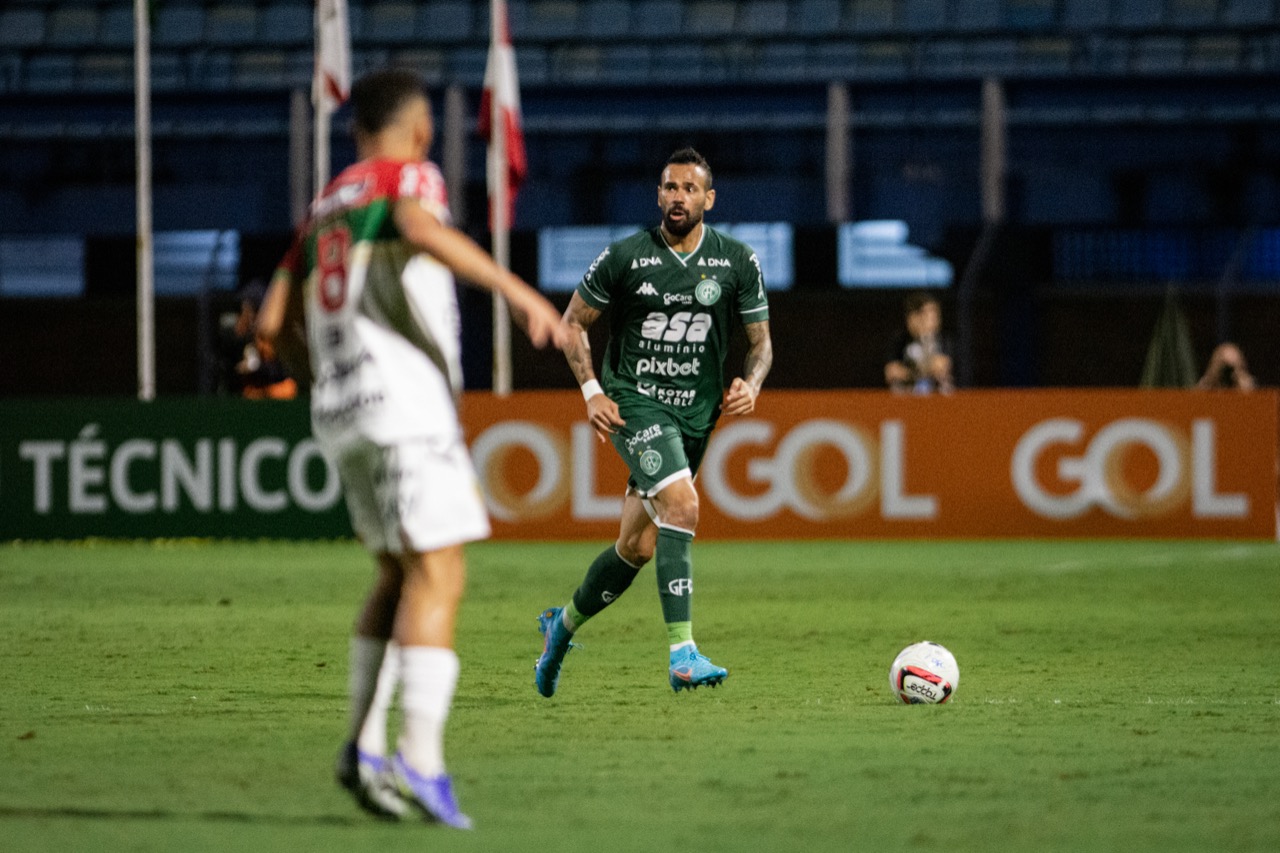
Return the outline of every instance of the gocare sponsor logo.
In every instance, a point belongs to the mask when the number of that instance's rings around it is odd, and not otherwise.
[[[645,428],[630,438],[626,440],[626,447],[629,452],[633,452],[638,445],[648,443],[662,436],[662,427],[656,423]]]
[[[18,443],[18,458],[31,465],[32,509],[41,516],[64,510],[74,515],[98,515],[118,510],[129,514],[174,513],[190,507],[201,513],[232,513],[242,505],[261,512],[281,512],[293,505],[313,513],[331,509],[340,499],[340,484],[335,471],[326,462],[314,440],[308,438],[291,446],[283,437],[263,436],[241,446],[232,438],[130,438],[112,444],[102,438],[99,423],[86,424],[74,440],[29,440]],[[314,465],[324,474],[318,485],[310,474]]]
[[[1096,507],[1117,518],[1134,519],[1166,515],[1189,502],[1196,518],[1247,518],[1250,512],[1249,499],[1245,494],[1218,493],[1217,478],[1217,440],[1214,420],[1203,418],[1191,421],[1190,437],[1179,427],[1146,418],[1122,418],[1106,424],[1090,437],[1083,422],[1070,418],[1054,418],[1037,423],[1020,438],[1012,455],[1010,475],[1014,488],[1024,505],[1040,516],[1060,520],[1078,518]],[[1154,457],[1156,476],[1149,482],[1135,482],[1126,464],[1132,453]],[[1056,482],[1052,488],[1040,480],[1044,470],[1039,461],[1053,450],[1061,452],[1056,464]]]
[[[663,302],[664,306],[668,306],[674,303],[685,305],[689,305],[693,303],[694,299],[690,294],[671,293],[667,293],[663,295]]]
[[[636,362],[636,375],[641,376],[652,374],[659,376],[670,377],[695,376],[699,375],[700,361],[696,359],[688,362],[680,362],[672,358],[663,359],[655,358],[642,358]]]

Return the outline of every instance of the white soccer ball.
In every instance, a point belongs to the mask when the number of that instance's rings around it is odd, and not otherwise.
[[[910,645],[902,650],[893,661],[889,672],[891,688],[896,696],[903,702],[909,704],[941,704],[947,702],[954,694],[958,687],[960,674],[957,662],[953,654],[941,645],[927,640]]]

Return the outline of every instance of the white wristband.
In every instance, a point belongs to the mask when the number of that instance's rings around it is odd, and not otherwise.
[[[584,400],[588,401],[594,396],[604,393],[600,383],[595,379],[590,379],[580,387]]]

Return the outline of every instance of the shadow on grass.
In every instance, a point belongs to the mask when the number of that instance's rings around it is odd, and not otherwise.
[[[326,815],[275,815],[238,812],[186,812],[159,810],[102,809],[67,807],[46,808],[38,807],[14,807],[0,806],[0,819],[11,818],[114,820],[185,821],[189,820],[221,823],[290,826],[355,826],[380,822],[369,817]]]

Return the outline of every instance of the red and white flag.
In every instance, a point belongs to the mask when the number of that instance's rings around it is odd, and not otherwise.
[[[316,108],[331,114],[349,97],[352,74],[350,33],[347,0],[317,0],[315,17],[316,37],[314,95]]]
[[[505,180],[507,210],[506,225],[509,229],[514,221],[516,192],[528,172],[514,50],[511,43],[505,0],[492,0],[492,14],[491,43],[485,72],[478,125],[478,133],[489,142],[488,186],[490,201],[490,227],[494,224],[493,207],[497,178]],[[495,105],[499,111],[505,163],[496,163],[493,128],[493,114]]]

